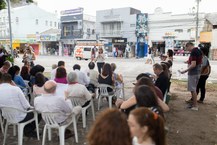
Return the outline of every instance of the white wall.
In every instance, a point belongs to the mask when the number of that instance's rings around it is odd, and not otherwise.
[[[175,40],[194,40],[195,38],[195,29],[196,25],[195,16],[187,14],[172,15],[172,13],[168,12],[165,13],[161,12],[156,12],[153,14],[149,14],[149,22],[148,26],[150,31],[149,32],[149,44],[151,44],[151,41],[164,41],[163,36],[165,36],[165,33],[172,33],[176,36]],[[199,28],[198,37],[202,28],[203,28],[205,19],[204,18],[205,14],[200,14]],[[181,29],[184,31],[179,33],[177,32],[175,32],[176,29]],[[188,29],[191,29],[191,32],[188,32]]]
[[[217,29],[213,29],[212,32],[212,40],[211,45],[212,43],[211,49],[217,49]]]
[[[134,14],[130,15],[130,7],[127,7],[125,8],[112,9],[106,10],[101,10],[96,12],[96,32],[100,34],[103,30],[103,25],[100,23],[104,22],[103,23],[107,22],[109,23],[116,22],[120,22],[121,24],[121,31],[120,35],[114,35],[111,37],[120,37],[127,38],[127,41],[130,42],[136,42],[136,37],[135,33],[136,25],[136,14]]]
[[[83,17],[83,33],[84,31],[83,39],[96,39],[96,24],[95,26],[96,22],[96,17],[94,16],[92,16],[84,14]],[[87,29],[90,29],[90,36],[87,35]],[[92,32],[94,29],[94,34],[92,34]]]
[[[27,34],[33,34],[40,33],[49,29],[53,28],[57,29],[58,27],[58,19],[57,14],[54,14],[47,12],[44,10],[38,7],[34,4],[30,4],[30,5],[25,6],[12,9],[11,14],[12,26],[12,30],[14,39],[21,39],[26,38]],[[38,19],[38,26],[36,23],[36,19]],[[48,21],[48,25],[46,27],[46,21]],[[16,22],[16,18],[18,18],[18,22]],[[52,21],[52,27],[50,24]],[[53,24],[56,23],[56,26]]]

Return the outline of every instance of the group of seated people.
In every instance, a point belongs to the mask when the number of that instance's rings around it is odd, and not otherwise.
[[[89,104],[92,96],[93,89],[99,84],[107,84],[116,87],[122,87],[123,79],[122,75],[115,73],[116,65],[114,64],[105,63],[100,74],[94,70],[95,64],[93,61],[88,64],[89,69],[86,73],[81,71],[81,68],[79,64],[74,64],[72,72],[67,73],[65,67],[65,61],[59,61],[57,65],[52,66],[51,76],[50,80],[43,75],[45,68],[40,65],[35,65],[34,67],[30,67],[25,63],[20,72],[20,68],[16,65],[11,67],[9,62],[5,62],[0,71],[0,108],[5,106],[17,108],[21,110],[27,110],[31,107],[24,94],[21,90],[26,87],[24,81],[24,76],[29,81],[28,85],[33,89],[33,95],[36,96],[34,100],[34,106],[37,111],[42,112],[59,112],[63,115],[58,116],[57,120],[59,124],[61,124],[67,121],[68,115],[66,115],[72,113],[78,114],[81,112],[81,108]],[[139,123],[138,118],[139,112],[146,112],[147,116],[146,120],[150,115],[154,120],[164,118],[163,112],[167,112],[169,109],[168,105],[163,100],[164,94],[168,92],[170,76],[167,64],[163,62],[160,64],[157,63],[153,65],[153,70],[156,76],[147,73],[143,73],[137,76],[135,86],[133,90],[134,95],[127,100],[116,99],[117,108],[129,116],[128,120],[130,129],[136,118],[137,123]],[[34,123],[31,123],[24,128],[24,135],[27,136],[36,137],[35,128]],[[19,123],[20,122],[27,121],[35,116],[31,113],[23,114],[17,117]],[[108,88],[108,92],[112,92],[115,90]],[[150,110],[144,109],[140,110],[141,107],[145,107]],[[92,140],[91,134],[88,139]],[[114,114],[119,112],[113,110]],[[140,137],[133,133],[138,139]],[[39,122],[41,119],[40,114],[39,116]],[[90,145],[95,144],[90,142]],[[28,73],[21,73],[26,71]]]
[[[80,65],[76,64],[73,67],[73,71],[67,74],[64,61],[59,61],[56,68],[55,64],[51,73],[51,79],[49,80],[43,73],[45,69],[42,65],[36,65],[32,67],[25,63],[20,72],[20,67],[16,65],[11,66],[10,62],[6,61],[0,69],[1,78],[0,81],[0,95],[3,96],[0,100],[0,107],[8,106],[9,107],[13,107],[22,110],[26,110],[30,108],[30,103],[28,103],[32,101],[27,101],[27,94],[24,94],[23,89],[27,87],[27,84],[32,89],[32,93],[34,97],[33,104],[36,110],[40,112],[61,112],[63,116],[59,116],[58,122],[60,123],[64,122],[67,117],[64,113],[74,112],[78,115],[81,111],[81,107],[88,106],[92,97],[92,93],[88,89],[92,87],[96,87],[98,83],[105,83],[111,85],[115,85],[114,76],[112,69],[110,64],[105,64],[102,70],[102,74],[98,74],[98,72],[94,70],[95,64],[93,61],[88,64],[90,70],[86,73],[80,71]],[[35,127],[32,123],[32,125],[25,127],[24,135],[29,136],[35,136],[36,138],[36,133],[34,131]],[[26,121],[33,118],[33,115],[24,114],[19,118],[18,122]],[[116,80],[120,76],[116,74]],[[10,99],[10,97],[16,97],[16,99]],[[8,94],[4,94],[4,92],[9,92]],[[25,79],[21,76],[25,76]],[[5,85],[6,87],[1,87]],[[43,101],[48,100],[50,101]]]
[[[102,112],[98,118],[95,122],[91,130],[89,131],[87,140],[89,145],[104,144],[112,144],[115,142],[116,145],[123,145],[121,144],[130,145],[147,145],[145,144],[154,145],[166,145],[166,139],[165,135],[166,133],[164,113],[165,112],[169,111],[169,107],[163,100],[165,95],[169,91],[170,83],[171,73],[168,69],[172,66],[171,62],[164,61],[159,64],[157,63],[153,65],[153,71],[155,75],[148,73],[143,73],[139,74],[136,78],[136,83],[134,83],[135,87],[133,89],[133,96],[126,100],[119,99],[115,102],[118,109],[108,109]]]

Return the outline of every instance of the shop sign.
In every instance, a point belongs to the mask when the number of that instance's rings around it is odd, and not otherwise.
[[[75,8],[77,9],[72,9],[61,11],[60,14],[63,15],[77,14],[82,14],[83,12],[83,8]]]
[[[27,34],[27,36],[25,37],[30,38],[36,38],[36,34]]]
[[[20,40],[16,39],[12,41],[14,42],[12,43],[20,43]]]
[[[176,35],[172,32],[167,32],[166,31],[165,36],[174,36]]]
[[[51,36],[49,35],[41,35],[40,38],[41,41],[47,41],[51,40]]]
[[[127,43],[127,38],[114,38],[113,40],[112,38],[112,43]]]

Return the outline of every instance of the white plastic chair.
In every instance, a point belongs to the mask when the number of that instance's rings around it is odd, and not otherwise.
[[[121,87],[115,87],[115,96],[118,98],[123,98],[121,99],[125,100],[125,96],[124,87],[124,82],[123,84],[122,82]]]
[[[167,99],[168,91],[166,91],[163,98],[163,102],[165,102],[166,104]]]
[[[82,107],[82,116],[83,128],[86,128],[86,113],[87,109],[91,107],[93,120],[95,120],[95,114],[93,101],[92,98],[90,102],[86,107]]]
[[[83,128],[86,128],[86,115],[87,109],[91,107],[93,120],[95,120],[95,113],[94,108],[93,99],[91,99],[89,104],[85,107],[82,107],[81,111],[82,115]],[[80,97],[70,97],[71,102],[74,107],[79,106],[80,106],[81,103],[80,102],[81,98],[80,100]]]
[[[24,81],[24,82],[26,86],[26,90],[25,91],[27,92],[24,92],[30,103],[33,104],[33,99],[34,101],[32,89],[29,85],[29,81],[25,80]],[[30,99],[29,101],[28,95],[30,95]]]
[[[112,108],[112,99],[115,95],[114,91],[112,94],[110,94],[108,93],[107,88],[115,89],[113,87],[113,86],[105,84],[100,84],[98,85],[100,92],[99,90],[98,104],[98,111],[100,109],[101,101],[102,98],[104,97],[108,97],[109,103],[109,108]]]
[[[60,145],[64,145],[65,143],[65,136],[64,138],[65,133],[65,129],[73,122],[74,131],[75,135],[75,140],[77,144],[78,142],[77,125],[76,118],[74,113],[68,115],[72,115],[72,118],[68,120],[67,120],[66,124],[62,125],[59,125],[59,123],[57,123],[55,118],[60,115],[60,113],[50,112],[42,112],[42,117],[45,122],[45,124],[43,132],[43,136],[42,145],[45,145],[46,131],[48,128],[48,138],[50,142],[51,138],[51,129],[53,128],[57,128],[59,131],[59,135]]]
[[[23,143],[23,131],[25,126],[30,123],[34,121],[35,121],[37,134],[37,139],[40,140],[39,137],[38,119],[37,112],[33,110],[25,111],[10,107],[2,107],[1,110],[2,110],[2,114],[4,118],[6,121],[5,129],[4,134],[4,136],[3,145],[5,145],[6,141],[8,126],[9,125],[17,125],[18,127],[18,145],[22,145]],[[28,121],[21,123],[17,122],[16,119],[16,115],[21,112],[28,113],[33,112],[34,114],[34,118]],[[15,132],[15,128],[14,126],[14,130]]]
[[[4,132],[3,119],[1,113],[1,109],[0,111],[0,122],[2,133],[4,136]]]

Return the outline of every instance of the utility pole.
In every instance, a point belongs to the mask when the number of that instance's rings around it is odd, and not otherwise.
[[[195,36],[195,44],[197,47],[198,43],[198,32],[199,18],[199,4],[201,0],[196,0],[197,4],[196,8],[197,6],[196,19],[196,30],[195,33],[196,31]]]
[[[14,60],[14,57],[12,45],[12,40],[13,42],[12,37],[12,33],[11,20],[11,13],[10,6],[11,8],[10,1],[11,0],[5,0],[7,1],[8,9],[8,16],[9,26],[10,40],[10,45],[11,55]],[[13,62],[12,63],[13,65]]]

